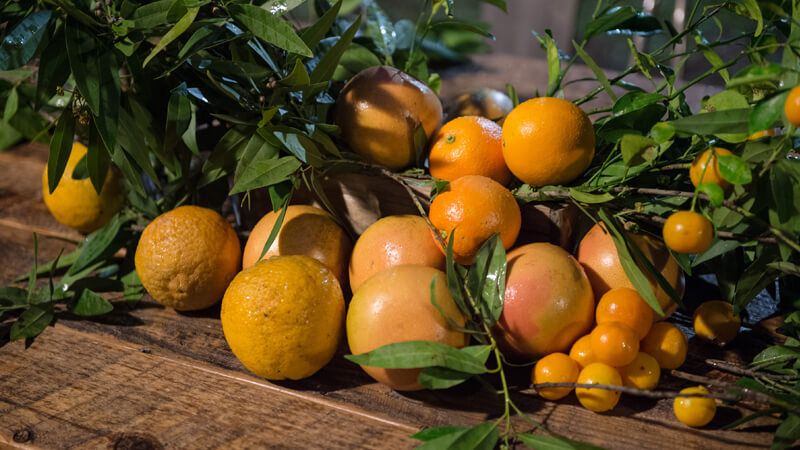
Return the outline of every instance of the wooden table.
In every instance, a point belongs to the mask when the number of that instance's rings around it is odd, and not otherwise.
[[[481,389],[474,383],[443,391],[397,393],[375,382],[341,355],[348,353],[344,343],[331,363],[309,379],[293,382],[269,382],[250,374],[229,351],[219,322],[219,306],[193,313],[179,313],[161,306],[147,296],[134,308],[114,296],[115,311],[92,320],[59,313],[56,323],[30,344],[20,341],[8,343],[8,326],[0,325],[0,447],[85,448],[199,448],[224,447],[363,448],[408,448],[420,443],[407,437],[425,427],[449,425],[473,425],[502,415],[502,399]],[[777,421],[765,417],[728,432],[719,429],[749,411],[739,408],[721,407],[713,423],[699,431],[680,424],[672,415],[671,400],[624,397],[613,412],[598,415],[581,407],[573,395],[557,403],[542,400],[528,389],[530,368],[511,371],[511,383],[519,388],[513,401],[550,429],[578,440],[612,448],[748,448],[769,446]],[[39,263],[48,262],[62,249],[70,251],[81,236],[54,221],[41,200],[41,175],[46,161],[47,147],[33,144],[0,153],[0,286],[29,270],[33,255],[32,231],[39,234]],[[703,362],[708,356],[736,361],[752,357],[752,350],[775,338],[769,331],[778,323],[774,320],[754,327],[725,352],[691,338],[689,359],[682,370],[721,379],[727,376],[709,369]],[[674,390],[693,383],[665,375],[660,387]],[[541,433],[516,418],[516,430]]]

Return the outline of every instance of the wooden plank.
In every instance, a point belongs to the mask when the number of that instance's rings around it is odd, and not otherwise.
[[[125,438],[139,440],[154,447],[190,448],[251,447],[343,448],[356,445],[366,448],[409,448],[414,442],[407,437],[417,428],[323,399],[305,396],[249,376],[200,363],[190,364],[161,355],[148,354],[112,339],[95,336],[58,325],[48,330],[26,350],[20,341],[2,347],[3,363],[0,367],[0,444],[28,444],[46,448],[83,448],[112,447]]]

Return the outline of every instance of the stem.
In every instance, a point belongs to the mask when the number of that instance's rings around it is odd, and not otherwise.
[[[738,394],[726,393],[709,393],[708,395],[698,394],[683,394],[674,391],[648,390],[633,388],[625,386],[601,384],[585,383],[540,383],[531,385],[534,389],[549,388],[567,388],[598,389],[615,391],[627,394],[651,398],[666,398],[689,397],[711,398],[729,401],[734,401],[749,400],[757,403],[770,404],[772,400],[768,395],[751,391],[747,392],[740,390]],[[730,388],[735,389],[736,385],[731,385]]]
[[[799,377],[792,375],[784,375],[770,374],[740,366],[726,361],[711,359],[706,359],[705,362],[715,368],[739,375],[746,376],[764,378],[768,378],[774,380],[795,380]]]

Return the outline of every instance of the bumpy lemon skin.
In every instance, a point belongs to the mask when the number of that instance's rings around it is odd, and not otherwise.
[[[89,178],[77,179],[72,178],[74,168],[87,152],[87,148],[82,144],[75,141],[63,174],[55,190],[50,194],[48,183],[48,171],[46,166],[42,176],[42,188],[44,201],[53,216],[61,223],[82,233],[90,233],[103,227],[122,207],[124,203],[124,197],[119,178],[115,170],[109,168],[99,196]]]
[[[237,358],[252,372],[261,377],[272,380],[299,380],[313,375],[333,358],[343,332],[345,305],[340,285],[332,271],[315,259],[300,255],[277,256],[261,261],[239,273],[230,284],[222,301],[221,321],[226,341]]]
[[[716,412],[716,404],[715,399],[699,397],[676,397],[673,403],[673,407],[676,417],[683,423],[691,427],[703,427],[712,421]],[[679,393],[684,394],[709,395],[707,389],[702,386],[698,386],[683,389]]]

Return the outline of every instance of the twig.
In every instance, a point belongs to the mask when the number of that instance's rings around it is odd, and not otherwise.
[[[791,375],[786,375],[770,374],[754,370],[721,360],[711,359],[706,359],[705,362],[715,368],[739,375],[760,378],[766,378],[774,380],[794,380],[798,377]]]
[[[738,389],[738,393],[722,393],[696,394],[683,394],[674,391],[652,390],[645,390],[624,386],[600,384],[580,383],[540,383],[531,385],[534,389],[549,388],[570,388],[593,389],[600,389],[620,392],[627,394],[651,398],[700,397],[718,399],[726,401],[737,401],[748,400],[756,403],[771,404],[769,396],[761,393],[750,391],[746,391],[742,388],[731,385],[729,388]]]

